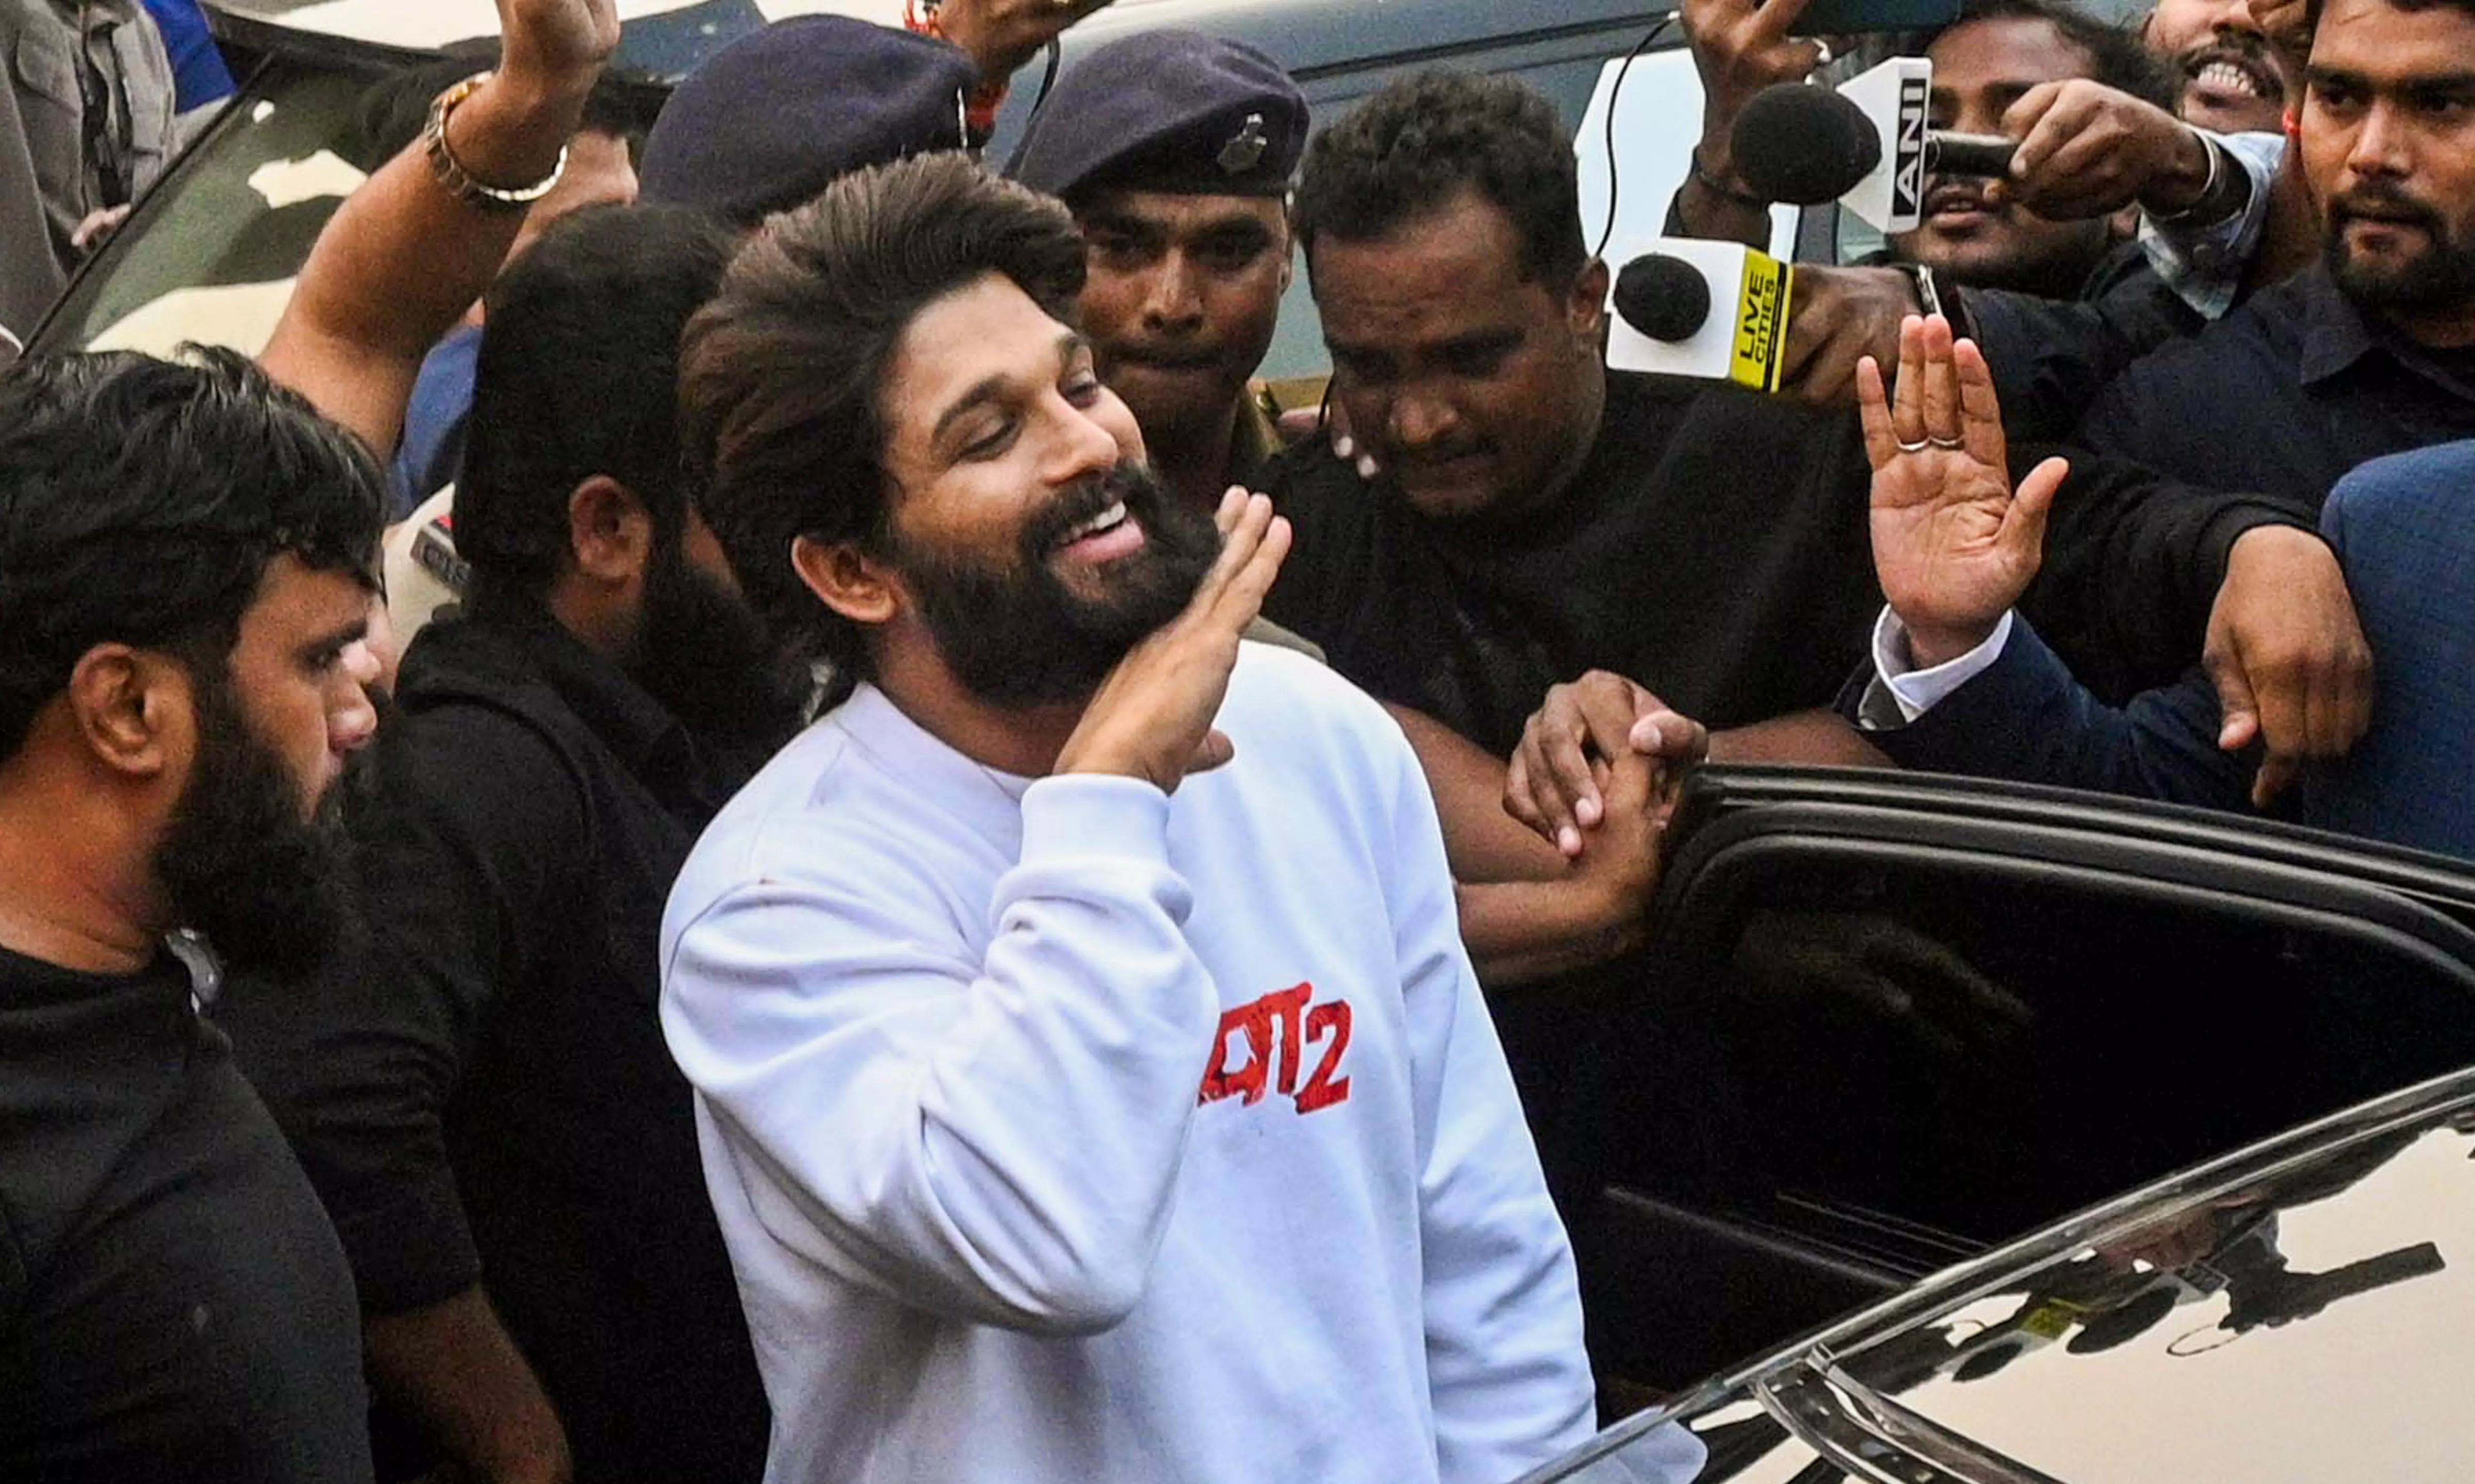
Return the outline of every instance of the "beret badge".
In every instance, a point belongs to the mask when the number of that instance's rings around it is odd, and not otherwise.
[[[1216,158],[1217,166],[1226,174],[1234,176],[1246,173],[1258,164],[1270,145],[1263,117],[1260,111],[1246,114],[1242,127],[1221,149]]]

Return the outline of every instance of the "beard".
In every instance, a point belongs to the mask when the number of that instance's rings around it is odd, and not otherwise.
[[[940,656],[966,691],[984,702],[1003,707],[1062,704],[1085,699],[1136,645],[1183,612],[1220,549],[1220,534],[1209,516],[1170,497],[1149,467],[1124,462],[1105,474],[1070,488],[1024,524],[1011,561],[1002,566],[963,559],[894,539],[893,553]],[[1102,570],[1111,591],[1103,598],[1081,596],[1055,571],[1051,561],[1068,531],[1121,501],[1145,534],[1142,547]]]
[[[343,772],[304,817],[299,783],[280,753],[260,739],[246,719],[228,673],[201,672],[196,686],[198,747],[187,783],[152,862],[154,875],[182,926],[196,930],[230,966],[283,979],[298,976],[337,949],[354,918],[344,813],[347,800],[368,790],[368,749],[348,754]]]
[[[778,667],[760,618],[741,596],[689,561],[682,542],[674,539],[655,554],[647,576],[642,613],[621,667],[631,680],[663,705],[719,763],[758,765],[796,730],[803,688]]]
[[[2380,309],[2420,310],[2450,309],[2475,300],[2475,232],[2461,233],[2434,207],[2386,184],[2370,184],[2332,197],[2325,207],[2324,256],[2330,273],[2342,291],[2357,304]],[[2396,262],[2377,263],[2359,258],[2348,248],[2345,230],[2351,221],[2366,216],[2408,224],[2422,231],[2431,244],[2423,253]]]

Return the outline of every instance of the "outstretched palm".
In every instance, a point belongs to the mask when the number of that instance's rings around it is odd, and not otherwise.
[[[1877,575],[1887,601],[1908,628],[1920,664],[1932,664],[1985,638],[2018,598],[2038,569],[2046,509],[2068,468],[2060,459],[2046,460],[2012,492],[1997,401],[1983,359],[1971,343],[1954,343],[1948,324],[1937,317],[1903,324],[1896,398],[1886,395],[1878,366],[1869,359],[1859,372],[1859,391],[1872,479],[1871,531]]]

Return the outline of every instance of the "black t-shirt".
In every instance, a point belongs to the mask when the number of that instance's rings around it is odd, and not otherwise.
[[[1609,372],[1603,427],[1583,464],[1554,507],[1510,518],[1446,523],[1420,517],[1386,479],[1368,485],[1311,439],[1275,462],[1268,489],[1296,529],[1293,549],[1265,606],[1266,616],[1324,646],[1334,668],[1377,696],[1423,711],[1503,757],[1549,687],[1597,668],[1623,673],[1710,726],[1730,726],[1828,703],[1858,658],[1880,596],[1873,575],[1867,522],[1868,472],[1853,413],[1826,413],[1748,392]]]
[[[344,1256],[316,1198],[258,1100],[233,1065],[225,1038],[193,1011],[187,974],[168,954],[135,977],[83,975],[0,950],[0,1478],[139,1484],[151,1480],[322,1484],[369,1478],[358,1315]]]

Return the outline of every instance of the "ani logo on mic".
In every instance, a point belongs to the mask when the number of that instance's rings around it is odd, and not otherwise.
[[[1893,217],[1906,219],[1921,215],[1930,85],[1928,77],[1910,77],[1900,79],[1899,101]]]

